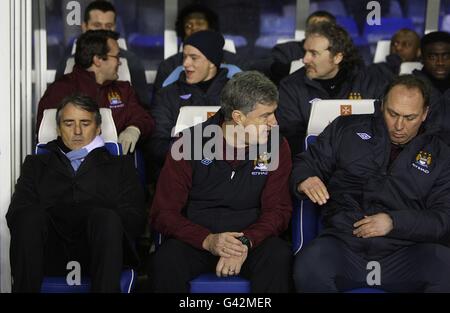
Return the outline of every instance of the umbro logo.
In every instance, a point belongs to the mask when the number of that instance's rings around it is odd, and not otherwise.
[[[371,137],[369,134],[365,133],[356,133],[360,138],[364,140],[368,140],[372,138]]]
[[[208,159],[202,159],[201,162],[203,165],[207,166],[211,164],[212,162],[212,160]]]

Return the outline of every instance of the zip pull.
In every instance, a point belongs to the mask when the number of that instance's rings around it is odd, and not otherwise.
[[[235,174],[235,171],[233,170],[231,174],[230,180],[231,179],[232,181]]]

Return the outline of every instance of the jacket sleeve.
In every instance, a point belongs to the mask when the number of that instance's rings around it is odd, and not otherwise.
[[[309,117],[304,116],[301,112],[299,95],[297,91],[297,87],[292,84],[291,75],[288,78],[281,81],[279,93],[279,106],[276,112],[276,117],[279,124],[281,133],[285,136],[288,141],[293,155],[301,151],[307,128],[308,120]]]
[[[127,121],[126,125],[128,126],[132,125],[138,127],[141,133],[141,138],[146,137],[150,135],[154,128],[154,121],[151,115],[147,112],[144,109],[140,103],[136,94],[133,88],[129,82],[121,82],[128,85],[126,86],[127,94]]]
[[[242,231],[252,241],[253,247],[258,246],[262,241],[270,236],[277,236],[287,229],[292,213],[292,203],[289,188],[289,176],[292,166],[291,155],[287,141],[284,139],[279,152],[279,163],[277,169],[270,172],[263,190],[261,198],[261,214],[255,223]]]
[[[150,222],[153,228],[157,231],[168,237],[172,237],[187,243],[199,249],[203,249],[202,244],[205,238],[209,235],[210,231],[204,227],[194,223],[185,217],[182,212],[187,203],[189,194],[192,184],[192,168],[190,162],[183,159],[178,161],[174,160],[169,152],[159,178],[153,203],[150,212]]]
[[[387,235],[390,237],[415,241],[416,242],[439,242],[445,239],[447,245],[450,233],[450,164],[447,162],[435,183],[425,202],[426,209],[422,210],[400,210],[387,212],[391,217],[393,221],[393,230]]]
[[[324,183],[326,185],[336,166],[336,158],[335,147],[339,146],[339,142],[338,125],[341,118],[340,116],[329,125],[325,129],[317,138],[316,142],[310,145],[306,151],[295,156],[293,170],[291,176],[291,185],[293,189],[293,194],[302,199],[306,196],[297,192],[297,185],[306,179],[313,176],[318,176]]]
[[[145,203],[144,190],[139,180],[137,171],[130,156],[125,156],[118,159],[121,163],[120,181],[119,186],[120,193],[118,197],[117,212],[123,221],[125,230],[134,238],[138,237],[144,230],[145,223],[147,222],[147,217]]]
[[[27,156],[22,166],[21,170],[21,174],[17,181],[10,205],[8,211],[6,215],[7,222],[9,227],[11,228],[15,221],[17,216],[24,214],[32,210],[38,210],[43,209],[40,200],[34,181],[36,175],[35,172],[35,168],[33,160],[33,156]]]

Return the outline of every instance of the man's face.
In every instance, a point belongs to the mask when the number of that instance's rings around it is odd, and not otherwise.
[[[108,30],[115,31],[116,26],[115,21],[115,12],[111,11],[104,12],[100,10],[91,10],[89,14],[89,19],[87,23],[83,22],[82,25],[82,31],[85,32],[89,30]]]
[[[95,113],[84,110],[72,104],[67,104],[60,112],[60,123],[57,130],[59,136],[61,136],[62,140],[66,146],[72,150],[77,150],[87,145],[94,140],[95,137],[100,134],[100,127],[96,125],[95,118]]]
[[[103,82],[109,80],[113,81],[118,79],[118,69],[121,64],[120,59],[120,50],[117,41],[113,39],[109,38],[107,42],[109,49],[106,59],[102,60],[99,70],[99,74],[101,77]]]
[[[435,79],[442,80],[447,78],[450,72],[450,43],[440,42],[436,42],[427,45],[424,50],[423,61],[425,70],[435,78]]]
[[[200,13],[192,13],[185,19],[184,24],[185,39],[186,39],[194,33],[203,30],[208,30],[209,26],[208,22],[205,17],[204,14]]]
[[[333,57],[329,49],[329,42],[327,38],[319,35],[312,34],[307,37],[304,44],[305,54],[303,61],[305,65],[306,73],[307,77],[311,79],[330,79],[336,76],[339,70],[339,64],[342,60],[342,54],[339,53]]]
[[[395,144],[406,144],[416,136],[421,125],[427,116],[428,108],[424,106],[424,100],[420,92],[417,88],[408,88],[403,85],[397,85],[390,90],[387,99],[382,108],[385,122],[388,130],[391,142]]]
[[[272,127],[277,126],[277,121],[274,113],[277,108],[276,101],[272,105],[263,105],[258,103],[253,110],[243,117],[242,121],[242,125],[248,130],[248,134],[246,137],[246,144],[252,145],[257,144],[263,144],[267,143],[269,133]]]
[[[400,31],[394,35],[391,41],[390,49],[390,53],[399,55],[403,62],[411,62],[416,61],[420,54],[420,43],[419,38],[415,36],[412,32]]]
[[[183,49],[183,65],[185,70],[186,78],[186,82],[189,84],[195,84],[204,81],[206,81],[214,77],[216,67],[196,48],[190,45],[186,45]]]

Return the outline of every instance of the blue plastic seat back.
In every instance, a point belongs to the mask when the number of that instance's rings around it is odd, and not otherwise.
[[[67,285],[66,277],[62,276],[58,276],[56,277],[44,277],[41,287],[41,293],[89,293],[91,289],[91,282],[90,278],[86,277],[82,277],[79,285]],[[120,280],[120,287],[121,293],[131,293],[134,289],[135,284],[136,280],[136,275],[134,269],[127,269],[122,272]]]
[[[371,25],[365,24],[363,33],[363,37],[367,38],[369,43],[375,43],[381,40],[390,40],[393,35],[399,30],[403,28],[407,28],[413,30],[414,30],[414,26],[410,18],[399,18],[391,17],[393,18],[386,17],[381,19],[381,25]]]
[[[190,292],[193,293],[250,293],[251,291],[250,281],[247,280],[238,276],[224,277],[218,277],[213,273],[200,274],[197,278],[190,281]]]

